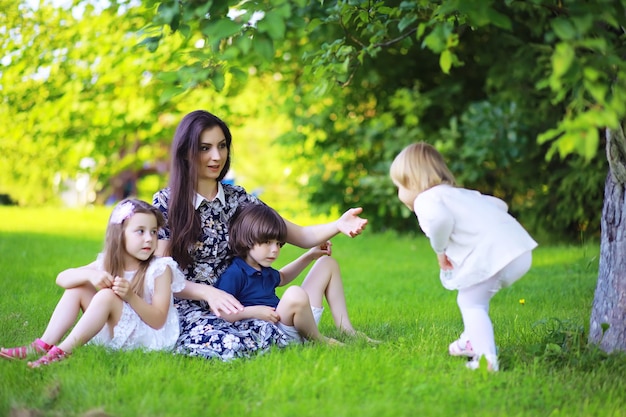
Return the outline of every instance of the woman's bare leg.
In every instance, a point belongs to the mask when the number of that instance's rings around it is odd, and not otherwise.
[[[349,334],[356,333],[349,319],[343,285],[339,266],[334,258],[328,256],[324,256],[316,261],[305,278],[302,287],[309,296],[312,306],[319,307],[323,307],[323,297],[325,296],[332,314],[335,324],[340,330]]]

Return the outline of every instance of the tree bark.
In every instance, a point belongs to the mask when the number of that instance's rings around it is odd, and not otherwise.
[[[589,342],[598,345],[604,352],[626,351],[626,194],[625,190],[626,176],[626,139],[622,125],[618,129],[606,131],[607,149],[607,156],[609,163],[609,172],[605,185],[604,203],[601,222],[601,238],[598,281],[595,292],[590,323]]]

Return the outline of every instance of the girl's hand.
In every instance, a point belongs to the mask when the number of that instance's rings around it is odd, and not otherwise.
[[[312,260],[315,260],[325,255],[330,256],[332,255],[332,243],[329,241],[326,242],[318,246],[311,248],[308,252],[308,254]]]
[[[337,221],[337,226],[339,231],[350,237],[354,237],[360,234],[365,228],[369,220],[359,217],[363,209],[359,207],[350,209],[343,214]]]
[[[111,288],[113,285],[114,279],[112,275],[107,272],[103,271],[93,270],[93,273],[89,280],[94,287],[97,291],[104,288]]]
[[[244,307],[235,297],[228,293],[212,286],[207,285],[207,291],[204,298],[212,311],[217,317],[221,317],[221,313],[230,314],[235,314],[243,311]]]
[[[440,269],[445,270],[452,270],[453,266],[449,259],[445,253],[441,254],[437,254],[438,264],[439,262]]]
[[[278,314],[273,307],[266,306],[262,306],[254,306],[246,307],[246,310],[249,310],[251,317],[269,322],[276,323],[281,319]]]
[[[115,277],[112,288],[113,292],[120,297],[124,301],[128,302],[134,293],[130,288],[130,282],[123,278],[118,276],[119,277]]]

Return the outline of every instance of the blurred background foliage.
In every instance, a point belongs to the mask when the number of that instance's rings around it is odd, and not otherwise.
[[[75,204],[110,203],[131,192],[147,200],[167,182],[168,151],[176,124],[186,112],[203,107],[228,122],[234,135],[233,175],[236,181],[291,219],[303,213],[334,214],[353,206],[364,206],[371,230],[417,231],[416,219],[399,202],[387,172],[392,159],[406,144],[421,140],[434,144],[445,156],[460,185],[503,198],[524,225],[544,239],[575,239],[599,236],[604,183],[608,170],[601,130],[615,125],[625,116],[626,87],[616,74],[623,70],[624,42],[624,1],[568,2],[535,0],[524,2],[475,0],[347,1],[266,0],[181,1],[177,0],[41,2],[0,0],[0,115],[0,192],[21,205],[58,204],[66,192],[89,183],[88,192],[64,200]]]

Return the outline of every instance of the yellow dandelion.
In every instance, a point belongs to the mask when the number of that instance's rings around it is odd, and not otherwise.
[[[525,305],[525,298],[524,300],[523,298],[519,300],[519,302],[521,305]]]

